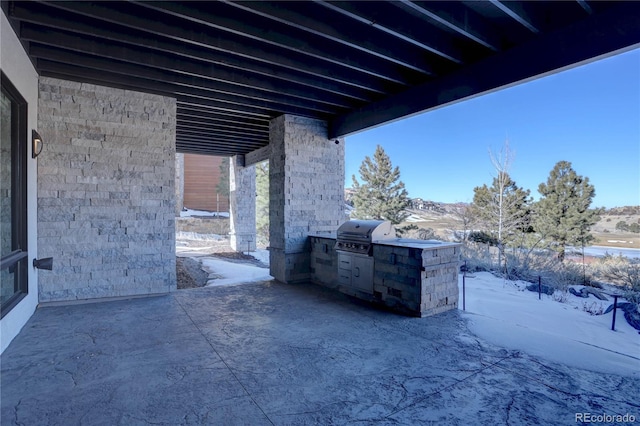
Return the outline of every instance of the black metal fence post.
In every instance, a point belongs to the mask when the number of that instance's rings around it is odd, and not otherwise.
[[[539,300],[541,300],[541,276],[539,276],[538,279],[538,290]]]
[[[466,290],[465,288],[466,274],[467,265],[466,267],[466,261],[464,262],[463,279],[463,311],[466,311]]]
[[[614,331],[615,331],[616,314],[617,310],[617,302],[619,295],[613,295],[614,299],[613,313],[611,330]]]

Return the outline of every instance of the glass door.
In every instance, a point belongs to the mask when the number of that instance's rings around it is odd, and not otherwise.
[[[28,265],[26,222],[26,184],[27,104],[5,75],[1,73],[0,110],[0,303],[1,318],[5,316],[27,293],[28,287],[27,283]]]

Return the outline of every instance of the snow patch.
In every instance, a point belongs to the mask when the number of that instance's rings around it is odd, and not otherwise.
[[[518,350],[556,362],[598,372],[611,373],[640,378],[640,334],[625,321],[622,311],[618,310],[616,318],[616,331],[611,331],[612,313],[601,315],[591,315],[583,309],[593,304],[602,306],[603,310],[614,302],[611,297],[609,301],[600,301],[591,296],[587,300],[566,293],[566,303],[556,302],[552,296],[542,295],[542,300],[538,300],[538,294],[523,289],[528,283],[520,281],[509,281],[498,278],[487,272],[481,272],[466,277],[466,311],[463,315],[469,319],[469,329],[483,339],[503,347]],[[462,310],[462,274],[459,281],[460,293],[459,309]]]
[[[222,260],[207,257],[205,258],[200,258],[204,269],[211,274],[215,274],[217,278],[211,279],[207,282],[207,286],[215,286],[239,284],[252,282],[272,280],[273,278],[269,273],[269,269],[248,264],[242,263],[234,263]]]
[[[221,241],[229,239],[227,236],[218,234],[205,234],[190,232],[178,231],[180,232],[176,232],[176,240],[179,241],[189,240],[190,241]]]
[[[422,218],[421,217],[414,214],[412,214],[406,218],[405,221],[408,222],[421,222],[426,220]]]
[[[216,212],[197,210],[190,209],[186,209],[180,212],[180,217],[192,217],[196,216],[201,217],[199,216],[206,217],[229,217],[229,212]]]
[[[255,249],[257,250],[247,253],[252,256],[259,261],[267,265],[269,265],[269,251],[266,249]]]

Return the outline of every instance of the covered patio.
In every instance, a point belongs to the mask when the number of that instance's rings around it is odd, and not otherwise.
[[[311,284],[292,285],[272,281],[240,285],[183,290],[162,296],[97,303],[51,306],[38,310],[2,356],[2,424],[106,424],[110,425],[271,424],[509,424],[514,425],[575,424],[577,413],[607,414],[638,413],[637,388],[633,378],[610,376],[545,361],[520,352],[504,350],[478,339],[466,328],[464,315],[458,310],[423,319],[405,317],[375,309]]]
[[[0,254],[0,269],[12,278],[4,281],[0,325],[2,424],[367,424],[574,424],[576,413],[637,413],[637,382],[550,363],[499,348],[472,336],[458,310],[423,319],[408,318],[364,307],[343,296],[311,284],[309,234],[335,231],[344,220],[344,138],[359,131],[441,107],[640,46],[640,2],[568,2],[434,2],[412,1],[339,2],[1,1],[1,90],[11,110],[2,167],[13,172],[1,224],[13,233]],[[175,259],[175,153],[232,156],[230,186],[232,241],[247,247],[246,230],[255,228],[253,164],[270,160],[270,273],[277,281],[176,292]],[[43,259],[52,270],[37,270]]]

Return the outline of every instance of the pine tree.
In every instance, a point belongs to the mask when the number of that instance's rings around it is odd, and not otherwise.
[[[560,161],[555,165],[548,178],[546,183],[541,183],[538,188],[541,198],[535,207],[536,216],[535,223],[535,230],[543,235],[549,242],[551,247],[558,252],[558,258],[563,262],[565,255],[565,245],[579,245],[584,246],[595,239],[589,232],[590,227],[599,220],[601,209],[589,209],[595,194],[595,187],[589,183],[589,179],[576,174],[568,161]]]
[[[387,220],[395,224],[402,222],[409,215],[404,211],[410,205],[410,199],[402,181],[400,181],[400,171],[398,167],[393,168],[390,159],[379,144],[372,159],[367,155],[359,169],[361,183],[352,175],[354,194],[353,193],[354,217],[361,219],[368,219]]]
[[[269,242],[269,165],[268,160],[260,163],[256,164],[256,227],[257,238],[260,244],[264,244],[268,246]]]

